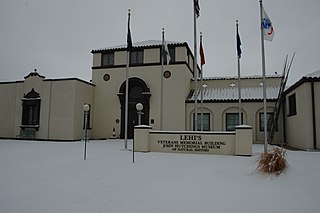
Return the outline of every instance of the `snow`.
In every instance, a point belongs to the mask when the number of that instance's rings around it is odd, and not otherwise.
[[[207,88],[203,89],[203,100],[206,101],[219,101],[234,100],[238,100],[239,95],[238,94],[238,87],[229,87],[227,88]],[[263,100],[263,87],[245,87],[241,88],[241,99],[244,100]],[[280,88],[281,87],[266,87],[267,97],[267,99],[275,100],[277,99]],[[195,99],[195,92],[193,92],[192,96],[186,101],[194,101]],[[198,96],[199,101],[200,100],[201,96]],[[200,89],[198,89],[198,93],[200,93]]]
[[[277,177],[258,174],[255,169],[257,165],[256,161],[259,153],[263,151],[263,145],[253,145],[253,157],[209,155],[154,153],[135,153],[135,163],[132,163],[132,152],[123,149],[123,140],[91,141],[87,144],[87,160],[83,160],[84,142],[42,142],[6,140],[0,140],[0,212],[7,213],[14,213],[88,212],[92,213],[99,212],[149,212],[153,213],[162,212],[257,212],[261,213],[268,212],[306,212],[311,213],[320,211],[320,152],[287,151],[287,159],[290,167],[285,173]],[[127,145],[132,147],[132,140]]]

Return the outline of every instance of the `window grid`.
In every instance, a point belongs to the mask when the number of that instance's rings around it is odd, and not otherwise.
[[[113,52],[111,53],[103,53],[102,56],[102,66],[113,66],[114,64],[114,54]]]
[[[292,96],[291,94],[288,98],[289,108],[288,116],[296,115],[297,114],[296,103],[296,96],[294,93]]]
[[[130,52],[130,64],[133,65],[143,64],[144,57],[144,53],[143,50],[136,50],[138,51],[134,51]]]
[[[226,131],[233,131],[235,130],[235,126],[239,125],[239,113],[226,113]],[[243,125],[243,113],[241,113],[241,117],[242,123]]]
[[[272,112],[268,112],[267,115],[267,131],[270,131],[273,123],[274,121],[274,113]],[[260,119],[259,119],[260,121],[260,131],[264,131],[264,113],[260,113],[260,117],[259,115]],[[275,129],[275,131],[278,131],[278,126],[276,122],[275,126],[276,124]]]
[[[210,113],[203,113],[203,131],[210,131]],[[197,127],[197,131],[201,131],[201,113],[198,113]],[[195,130],[195,114],[193,114],[193,130]]]

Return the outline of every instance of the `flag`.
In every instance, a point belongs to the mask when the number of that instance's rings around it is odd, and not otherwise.
[[[128,25],[127,40],[127,51],[131,51],[130,50],[132,47],[132,41],[130,27],[130,13],[129,11],[128,18]]]
[[[200,39],[200,53],[201,61],[201,65],[204,65],[205,63],[205,59],[204,52],[202,44],[202,39]]]
[[[273,28],[272,23],[268,16],[263,7],[262,8],[262,22],[263,34],[264,40],[271,41],[272,41],[275,33]]]
[[[167,65],[168,65],[171,59],[169,51],[168,46],[165,39],[163,41],[163,48],[164,52],[163,53],[166,58],[166,61]]]
[[[236,40],[237,42],[237,52],[238,58],[241,58],[242,51],[241,48],[241,42],[239,33],[237,32]]]
[[[194,0],[194,11],[197,16],[197,19],[200,15],[200,11],[199,0]]]

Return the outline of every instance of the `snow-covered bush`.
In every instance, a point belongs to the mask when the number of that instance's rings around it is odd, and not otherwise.
[[[264,173],[269,173],[279,175],[283,172],[284,172],[288,165],[286,158],[286,150],[285,150],[281,148],[274,148],[272,149],[266,153],[262,153],[259,157],[258,162],[258,166],[257,168],[259,172]]]

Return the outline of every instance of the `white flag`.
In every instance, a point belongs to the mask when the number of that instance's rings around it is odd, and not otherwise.
[[[164,53],[165,55],[167,60],[166,61],[167,65],[168,65],[171,59],[169,51],[168,46],[165,39],[164,39],[163,43],[164,47]]]
[[[272,23],[265,11],[263,7],[262,10],[262,23],[264,38],[264,40],[271,41],[272,41],[275,33],[273,28]]]

